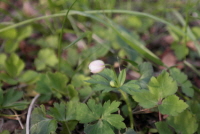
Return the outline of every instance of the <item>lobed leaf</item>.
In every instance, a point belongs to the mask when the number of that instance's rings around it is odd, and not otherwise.
[[[132,96],[135,101],[139,103],[139,105],[145,108],[151,108],[157,105],[158,105],[159,99],[158,101],[158,96],[156,94],[152,94],[147,90],[140,90],[142,91],[134,92],[133,96]]]
[[[103,116],[103,118],[102,119],[106,121],[111,125],[116,128],[120,130],[120,129],[125,128],[126,128],[126,126],[122,121],[124,120],[122,116],[117,114],[111,114],[113,115],[109,115]]]
[[[103,107],[103,111],[102,111],[104,116],[109,115],[114,112],[118,111],[119,109],[118,108],[120,104],[120,102],[115,101],[114,100],[111,104],[110,101],[108,101],[104,103]]]
[[[31,119],[31,125],[30,130],[31,134],[51,134],[51,133],[56,131],[57,127],[57,122],[54,118],[53,120],[51,119],[46,118],[45,115],[44,111],[40,108],[35,108],[32,114]]]
[[[115,134],[110,126],[107,122],[101,120],[96,123],[94,124],[89,124],[85,125],[84,133],[85,132],[87,134]]]
[[[166,122],[162,121],[158,122],[155,123],[157,130],[158,128],[158,132],[161,134],[173,134],[172,130],[171,130]]]
[[[159,101],[160,100],[166,97],[174,94],[175,92],[176,94],[177,89],[178,89],[176,81],[173,80],[172,77],[171,77],[168,75],[170,74],[165,71],[163,71],[157,78],[153,77],[151,79],[148,85],[149,89],[151,93],[157,95],[159,97]]]
[[[25,66],[24,62],[19,58],[19,56],[14,53],[12,53],[10,57],[6,60],[5,64],[5,68],[7,72],[11,77],[15,77],[17,76],[21,73]]]
[[[171,116],[167,118],[167,121],[168,125],[169,125],[174,128],[177,133],[186,134],[194,134],[197,130],[198,126],[196,117],[190,112],[191,111],[186,110],[185,111],[181,113],[176,116]]]
[[[178,69],[177,68],[173,68],[171,69],[170,70],[170,74],[173,78],[173,80],[174,78],[181,87],[182,91],[182,92],[186,94],[187,96],[192,97],[193,97],[194,93],[194,88],[193,90],[192,85],[191,83],[188,79],[187,75],[182,72]]]
[[[42,49],[39,51],[37,59],[35,59],[34,64],[35,62],[36,69],[39,71],[46,69],[47,66],[53,67],[58,63],[58,59],[55,54],[55,53],[52,49],[48,48],[43,48],[45,49]]]
[[[179,100],[179,99],[176,95],[172,95],[170,96],[169,96],[163,100],[161,105],[158,106],[159,111],[163,114],[165,114],[175,116],[184,111],[188,106],[183,100]]]

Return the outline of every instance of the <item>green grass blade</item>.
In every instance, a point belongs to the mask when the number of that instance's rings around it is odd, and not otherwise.
[[[90,34],[92,33],[88,32],[87,32],[83,34],[70,44],[62,49],[65,50],[72,46],[73,45],[77,43],[77,42],[85,37],[86,37]]]
[[[62,50],[61,46],[62,38],[64,31],[64,25],[66,22],[67,17],[69,13],[69,12],[73,6],[76,2],[78,0],[75,0],[67,11],[63,22],[61,32],[59,37],[58,50],[58,56],[59,60],[58,67],[58,72],[60,70],[61,62],[61,56]]]

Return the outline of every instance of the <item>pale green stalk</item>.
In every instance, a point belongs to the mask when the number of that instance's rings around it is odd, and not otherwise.
[[[123,98],[126,103],[128,110],[128,112],[130,120],[130,126],[133,130],[134,126],[134,121],[132,112],[131,105],[129,101],[128,95],[123,91],[120,89],[119,90]]]

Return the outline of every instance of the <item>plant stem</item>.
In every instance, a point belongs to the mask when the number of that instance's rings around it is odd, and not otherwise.
[[[130,121],[130,126],[133,130],[134,126],[134,121],[132,113],[131,105],[129,101],[128,95],[123,91],[120,89],[119,88],[120,93],[121,93],[123,98],[127,105],[129,115]]]
[[[64,124],[66,127],[69,134],[71,134],[71,131],[70,131],[68,126],[66,122],[64,122]]]
[[[75,0],[69,8],[66,13],[62,26],[61,32],[59,38],[58,42],[59,40],[58,47],[58,56],[59,60],[58,67],[58,71],[60,71],[61,65],[61,61],[62,47],[61,42],[62,44],[62,38],[64,31],[64,26],[66,22],[67,17],[69,13],[69,12],[77,0]]]

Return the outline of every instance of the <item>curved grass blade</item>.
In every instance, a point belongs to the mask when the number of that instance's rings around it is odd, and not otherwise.
[[[65,50],[67,49],[78,42],[79,41],[85,37],[87,37],[90,33],[91,35],[91,32],[87,32],[83,34],[70,44],[62,49]]]

